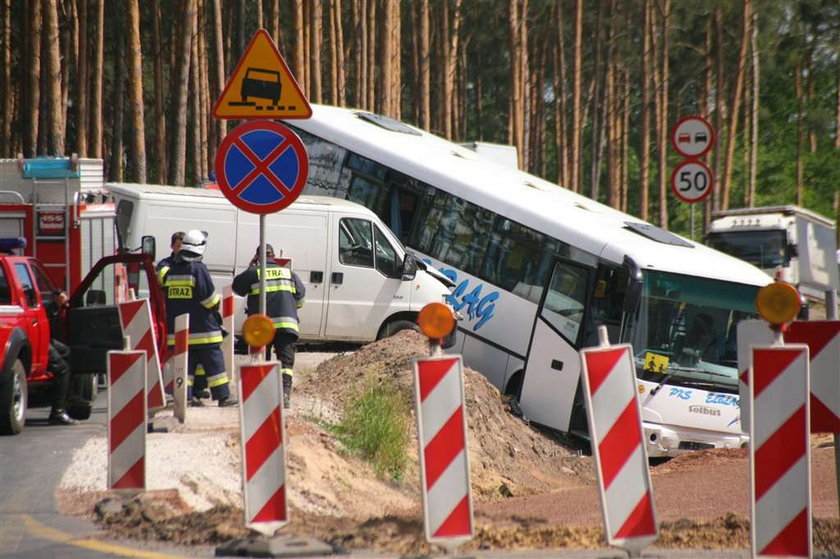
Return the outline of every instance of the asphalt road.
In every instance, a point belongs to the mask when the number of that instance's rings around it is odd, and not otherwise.
[[[154,549],[136,542],[116,542],[105,539],[103,533],[90,521],[83,518],[61,516],[57,510],[55,491],[75,449],[82,447],[90,436],[104,434],[106,430],[107,402],[104,392],[100,392],[91,419],[72,426],[50,426],[47,421],[49,408],[29,409],[26,426],[21,435],[0,438],[0,557],[22,559],[61,558],[71,559],[117,557],[136,557],[157,558],[195,556],[212,556],[212,550],[205,549],[185,550],[168,549],[158,546]]]

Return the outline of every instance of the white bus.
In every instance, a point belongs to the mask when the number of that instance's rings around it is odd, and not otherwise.
[[[755,316],[754,300],[758,289],[771,281],[765,273],[744,262],[678,236],[527,173],[487,161],[470,150],[390,118],[355,110],[315,105],[311,119],[289,122],[307,146],[311,166],[306,192],[350,199],[373,209],[405,245],[457,282],[449,301],[461,315],[456,343],[449,351],[462,354],[466,364],[487,376],[502,392],[518,396],[523,413],[530,421],[564,432],[586,436],[586,420],[580,390],[579,348],[597,345],[597,325],[606,325],[611,343],[632,342],[636,355],[639,393],[650,456],[671,456],[687,450],[718,447],[739,448],[748,440],[741,432],[737,383],[735,323],[742,318]]]

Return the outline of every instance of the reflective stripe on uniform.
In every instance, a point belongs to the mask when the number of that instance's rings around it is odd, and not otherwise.
[[[219,303],[221,299],[220,295],[214,292],[211,296],[207,298],[200,302],[201,305],[208,309],[213,307]]]
[[[189,345],[197,345],[215,343],[219,343],[223,341],[222,331],[216,330],[214,331],[190,333],[189,338]]]
[[[169,266],[164,266],[159,269],[157,276],[160,283],[163,283],[166,275],[170,269]]]
[[[300,309],[301,308],[304,306],[305,300],[301,300],[296,302],[296,308]]]
[[[214,375],[208,376],[207,379],[208,387],[213,388],[227,384],[229,381],[227,377],[226,372],[222,371],[222,372]]]
[[[281,374],[287,375],[291,377],[293,376],[293,369],[289,368],[283,368],[280,370]]]
[[[166,278],[165,286],[194,286],[196,282],[194,277],[191,275],[171,275]]]
[[[276,317],[272,318],[272,322],[275,329],[286,328],[294,331],[299,333],[299,323],[297,319],[293,317]]]

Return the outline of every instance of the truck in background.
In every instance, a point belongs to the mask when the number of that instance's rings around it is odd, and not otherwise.
[[[429,302],[443,302],[455,283],[409,253],[379,218],[365,207],[349,201],[317,196],[302,196],[283,211],[268,215],[266,221],[266,241],[274,246],[277,257],[291,258],[295,270],[306,287],[306,303],[299,312],[302,342],[332,342],[365,343],[390,335],[404,329],[416,329],[416,315]],[[170,186],[108,183],[107,187],[116,204],[118,235],[127,247],[142,246],[144,236],[153,236],[161,258],[167,252],[172,232],[199,229],[209,232],[208,246],[204,259],[218,291],[232,283],[233,277],[247,268],[259,243],[259,216],[237,209],[218,190]],[[235,297],[237,335],[244,317],[244,298]]]
[[[720,251],[740,258],[760,268],[773,277],[789,282],[797,287],[804,298],[822,302],[826,301],[826,291],[838,290],[837,244],[835,222],[825,217],[800,207],[790,205],[735,209],[714,212],[706,236],[706,244]]]
[[[86,274],[101,258],[115,253],[117,245],[114,233],[114,207],[105,190],[103,161],[99,159],[82,159],[74,157],[42,157],[27,159],[0,159],[0,238],[24,238],[27,242],[22,254],[36,258],[44,265],[54,283],[69,293],[79,285]]]

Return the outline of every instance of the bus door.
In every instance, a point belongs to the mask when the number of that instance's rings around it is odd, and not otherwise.
[[[538,308],[527,356],[520,398],[520,405],[525,416],[531,421],[561,431],[569,431],[580,377],[580,361],[578,350],[586,330],[584,320],[595,269],[564,259],[557,259],[552,268]]]

